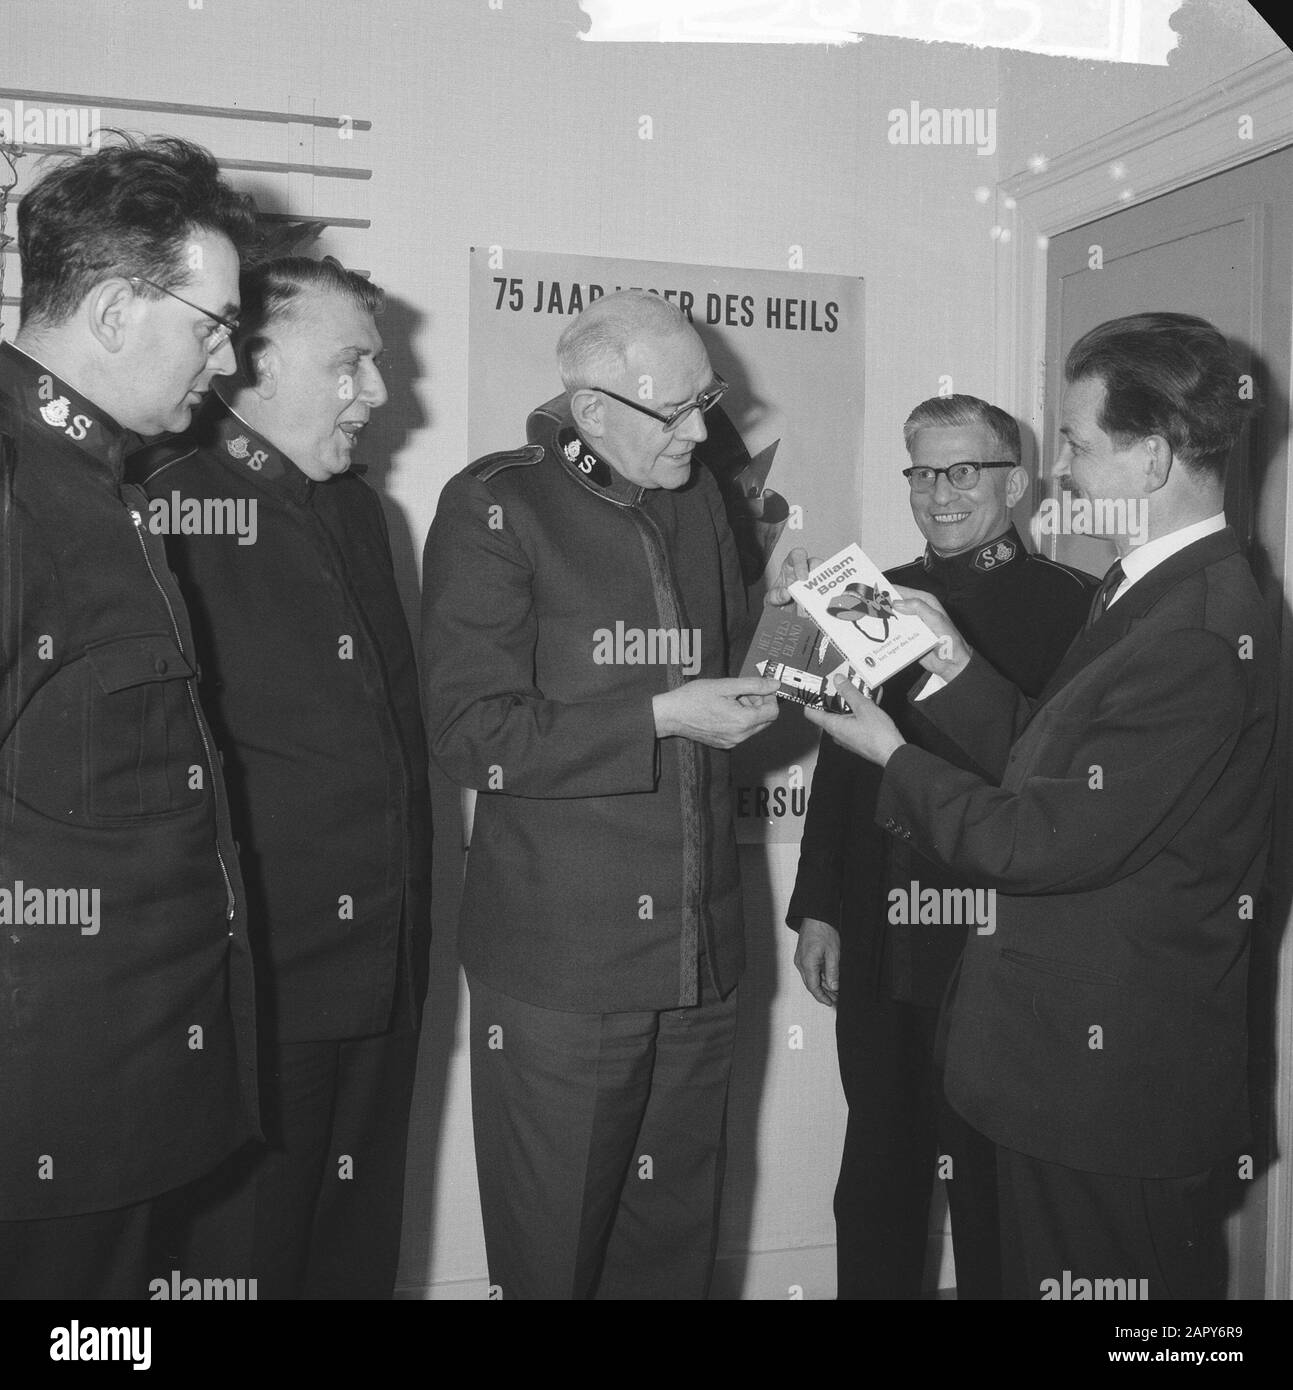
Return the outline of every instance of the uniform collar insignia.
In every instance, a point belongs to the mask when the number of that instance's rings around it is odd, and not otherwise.
[[[566,426],[556,433],[555,444],[563,469],[587,489],[620,505],[632,505],[641,500],[643,489],[625,479],[583,441],[573,426]]]
[[[972,571],[991,573],[1009,565],[1027,554],[1012,525],[1007,531],[975,549],[950,556],[940,556],[927,545],[922,564],[925,570],[937,572],[948,578]]]
[[[307,496],[311,489],[310,480],[280,451],[237,415],[223,398],[213,391],[207,409],[206,417],[220,455],[241,473],[255,481],[277,485],[294,495]],[[206,440],[211,441],[212,437],[203,431]]]
[[[105,411],[98,407],[24,351],[6,343],[0,346],[0,389],[16,399],[27,416],[40,425],[40,432],[64,440],[108,467],[119,481],[122,475],[124,458],[128,448],[137,444],[137,437],[122,427]]]
[[[1004,535],[977,550],[973,562],[975,568],[984,571],[992,570],[1010,562],[1018,552],[1018,543]]]

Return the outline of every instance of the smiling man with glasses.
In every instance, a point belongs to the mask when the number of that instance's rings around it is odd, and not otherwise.
[[[945,1181],[951,1209],[958,1299],[1000,1297],[995,1161],[990,1147],[945,1104],[933,1049],[938,1007],[967,938],[966,925],[890,922],[887,908],[891,890],[974,888],[875,826],[879,772],[828,738],[821,742],[787,922],[800,932],[795,961],[813,997],[837,1008],[837,1054],[850,1113],[836,1194],[838,1297],[917,1299],[926,1253],[930,1198],[936,1171]],[[1009,517],[1027,490],[1017,423],[1005,412],[973,396],[957,395],[922,401],[904,423],[910,507],[927,545],[923,557],[887,573],[893,583],[934,592],[985,657],[1033,694],[1040,690],[1085,619],[1095,580],[1027,552]],[[886,685],[881,702],[916,743],[932,736],[905,698],[921,669],[915,665]]]
[[[744,966],[743,921],[727,751],[776,718],[775,680],[730,678],[733,632],[747,608],[737,553],[715,478],[692,457],[725,384],[714,375],[702,340],[676,308],[641,290],[599,298],[568,326],[557,347],[565,395],[536,412],[548,426],[541,443],[479,460],[445,486],[427,543],[424,568],[424,681],[432,752],[452,779],[479,792],[458,940],[471,991],[470,1047],[476,1156],[490,1278],[505,1299],[704,1299],[712,1274],[738,982]]]

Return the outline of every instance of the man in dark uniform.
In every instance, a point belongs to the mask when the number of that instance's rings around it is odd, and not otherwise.
[[[135,435],[183,429],[215,373],[232,369],[240,247],[254,231],[250,203],[225,185],[210,154],[181,140],[116,143],[54,169],[26,192],[18,212],[23,291],[21,332],[0,358],[0,1298],[129,1298],[146,1296],[147,1249],[158,1201],[211,1169],[257,1131],[252,987],[244,902],[218,761],[196,697],[194,652],[185,605],[147,520],[147,498],[123,480],[123,458]]]
[[[920,1296],[933,1177],[947,1179],[959,1299],[1001,1297],[993,1150],[947,1107],[934,1051],[939,1004],[967,938],[964,925],[891,922],[889,892],[966,887],[967,879],[931,863],[910,846],[883,834],[873,823],[881,771],[823,738],[806,817],[799,868],[787,921],[800,932],[795,962],[814,997],[837,1008],[837,1054],[850,1113],[835,1200],[839,1298],[912,1298]],[[1095,583],[1090,576],[1027,552],[1010,521],[1010,511],[1027,490],[1017,423],[1005,412],[973,396],[935,397],[918,405],[904,425],[912,512],[928,544],[923,558],[888,572],[891,582],[935,593],[983,656],[1030,694],[1040,691],[1086,617]],[[952,760],[965,756],[916,715],[905,697],[922,670],[915,664],[887,684],[881,701],[909,738]]]
[[[691,457],[706,435],[704,412],[723,392],[699,338],[678,310],[645,291],[624,291],[595,301],[566,329],[557,348],[571,423],[540,444],[479,460],[445,486],[424,553],[425,690],[432,752],[454,780],[479,792],[460,927],[460,953],[470,983],[473,1116],[489,1274],[504,1298],[705,1298],[712,1273],[728,1080],[735,1034],[736,986],[744,965],[742,912],[727,751],[776,717],[775,681],[728,677],[732,631],[746,610],[738,556],[715,479]]]
[[[159,518],[171,531],[166,548],[192,612],[203,672],[201,687],[223,755],[248,888],[261,987],[262,1085],[268,1151],[247,1154],[224,1179],[232,1189],[197,1223],[189,1259],[230,1261],[230,1273],[258,1278],[259,1298],[390,1298],[399,1252],[407,1128],[429,944],[430,809],[414,653],[396,587],[384,516],[376,495],[350,467],[356,438],[388,396],[379,368],[381,291],[333,261],[286,258],[257,266],[243,274],[238,376],[220,385],[188,437],[137,460]]]

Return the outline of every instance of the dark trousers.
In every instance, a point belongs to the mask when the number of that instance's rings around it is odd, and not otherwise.
[[[736,1027],[736,990],[722,1001],[705,994],[695,1008],[591,1015],[544,1009],[508,997],[469,977],[472,1098],[477,1170],[491,1283],[507,1299],[704,1299],[708,1293],[716,1244],[727,1092]]]
[[[265,1048],[262,1057],[262,1111],[267,1144],[249,1147],[218,1172],[175,1218],[176,1235],[168,1257],[176,1263],[154,1272],[165,1277],[173,1267],[189,1278],[256,1278],[258,1299],[389,1299],[393,1292],[399,1256],[408,1119],[417,1054],[417,1033],[403,1031],[353,1040],[279,1044]]]
[[[1136,1298],[1187,1300],[1224,1298],[1225,1271],[1219,1233],[1204,1213],[1210,1173],[1170,1179],[1149,1179],[1093,1174],[1050,1163],[998,1146],[1003,1260],[1006,1298],[1031,1300],[1072,1297],[1063,1291],[1076,1279],[1134,1281]]]
[[[149,1243],[153,1226],[156,1202],[151,1200],[114,1210],[61,1218],[0,1222],[0,1300],[123,1300],[147,1298]]]
[[[941,1173],[945,1181],[951,1215],[958,1299],[1000,1299],[1001,1287],[995,1149],[991,1143],[968,1126],[947,1104],[934,1052],[938,1009],[878,997],[868,981],[850,976],[847,951],[842,959],[836,1026],[839,1065],[848,1108],[845,1143],[835,1195],[839,1299],[915,1299],[920,1297],[934,1178]]]

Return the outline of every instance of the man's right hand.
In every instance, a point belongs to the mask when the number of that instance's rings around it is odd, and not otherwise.
[[[731,749],[777,719],[779,708],[775,694],[779,682],[767,677],[751,676],[722,679],[700,679],[687,682],[675,689],[653,696],[653,709],[657,737],[683,737],[718,749]]]
[[[799,938],[793,961],[807,989],[817,1001],[832,1008],[836,1005],[838,996],[840,949],[839,933],[835,927],[816,919],[804,918],[799,929]]]
[[[778,607],[784,606],[792,602],[793,598],[789,590],[790,583],[806,579],[811,570],[821,562],[810,558],[805,548],[797,547],[789,552],[783,560],[777,579],[765,595],[765,602]],[[800,616],[805,616],[805,611],[800,604],[796,607]]]
[[[900,597],[892,604],[898,612],[921,618],[939,639],[938,645],[920,658],[920,665],[946,683],[950,682],[966,668],[973,652],[953,623],[942,604],[933,595],[920,590],[895,585],[895,591]]]

